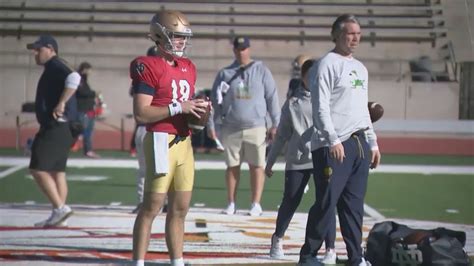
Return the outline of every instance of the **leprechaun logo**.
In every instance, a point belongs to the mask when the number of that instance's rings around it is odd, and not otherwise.
[[[356,70],[352,70],[349,75],[351,76],[351,82],[350,80],[353,89],[357,89],[358,88],[363,89],[366,87],[364,86],[365,80],[359,79],[358,75]]]
[[[333,173],[333,169],[329,166],[328,166],[324,168],[323,171],[324,178],[329,182],[332,174]]]

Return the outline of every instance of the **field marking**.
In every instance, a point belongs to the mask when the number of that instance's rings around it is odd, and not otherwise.
[[[393,173],[434,174],[473,175],[474,171],[474,166],[459,166],[437,165],[386,165],[382,164],[377,169],[371,170],[371,173]],[[110,168],[138,168],[138,161],[135,159],[94,159],[72,158],[68,160],[68,167]],[[199,160],[195,162],[195,170],[222,170],[226,168],[225,161],[209,161]],[[29,163],[29,158],[7,157],[0,157],[0,166],[17,166],[21,165],[25,168]],[[285,162],[279,162],[274,165],[273,170],[277,171],[281,171],[285,170]],[[248,170],[248,164],[242,164],[242,170]]]
[[[0,204],[0,212],[9,213],[8,218],[0,217],[0,264],[6,257],[9,263],[24,263],[20,265],[62,265],[88,262],[87,265],[121,264],[131,257],[131,237],[135,215],[128,213],[133,207],[124,207],[72,205],[75,213],[68,222],[69,227],[57,229],[40,229],[30,226],[36,221],[42,219],[50,213],[50,208],[46,203],[33,206],[18,204]],[[304,232],[307,220],[307,213],[296,213],[286,233],[284,249],[287,255],[284,260],[273,260],[269,258],[270,238],[274,231],[276,211],[265,211],[261,217],[251,217],[241,213],[231,216],[220,214],[220,209],[202,208],[191,208],[185,221],[187,242],[185,240],[185,261],[192,264],[207,265],[242,264],[249,263],[263,265],[278,263],[294,264],[298,259],[301,246],[304,241]],[[165,215],[158,215],[152,227],[153,239],[150,243],[149,262],[161,265],[169,262],[164,236]],[[474,225],[467,225],[438,222],[397,219],[390,220],[415,228],[429,229],[443,227],[466,232],[466,251],[471,257],[474,253]],[[337,230],[335,247],[340,259],[347,259],[345,247],[340,230]],[[364,216],[363,231],[364,244],[372,225],[383,221]],[[319,255],[325,250],[321,249]]]
[[[371,170],[371,173],[387,173],[422,174],[448,174],[471,175],[474,173],[474,166],[453,166],[431,165],[380,165],[377,169]],[[96,159],[72,158],[68,160],[68,167],[111,168],[138,168],[138,161],[135,159]],[[29,158],[5,157],[0,157],[0,166],[14,166],[0,173],[0,179],[27,166],[29,162]],[[200,160],[195,162],[195,170],[224,170],[226,166],[224,161],[206,161]],[[379,212],[373,208],[365,204],[364,205],[364,210],[367,215],[376,219],[384,219],[385,217]],[[285,171],[285,162],[279,162],[274,165],[273,170],[278,171]],[[248,165],[243,163],[242,168],[244,170],[248,170]]]
[[[410,174],[408,173],[419,174],[452,174],[469,175],[473,175],[474,171],[474,166],[458,166],[436,165],[381,165],[370,172],[377,173],[405,173]]]
[[[92,182],[96,182],[103,181],[109,179],[109,177],[108,176],[90,175],[80,175],[68,174],[67,176],[67,180],[70,181]],[[27,179],[34,180],[34,177],[30,174],[26,174],[25,177]]]
[[[39,204],[35,206],[27,206],[19,204],[0,204],[0,212],[4,211],[10,213],[8,219],[0,219],[0,241],[3,245],[0,249],[0,258],[9,256],[12,261],[26,260],[31,254],[48,253],[44,256],[36,256],[38,260],[74,262],[78,259],[84,259],[91,255],[98,256],[100,262],[110,258],[109,254],[131,258],[131,234],[133,230],[135,215],[129,213],[132,207],[127,208],[106,206],[82,208],[76,205],[70,205],[76,212],[68,221],[69,227],[45,230],[31,227],[34,222],[43,218],[49,214],[50,208],[45,204]],[[270,238],[274,231],[274,226],[277,212],[273,211],[266,211],[259,217],[251,217],[240,211],[235,215],[231,216],[220,214],[221,209],[201,208],[191,208],[186,218],[185,223],[186,228],[185,259],[192,264],[215,265],[242,263],[257,263],[261,265],[267,265],[278,262],[269,258]],[[290,226],[285,235],[285,252],[287,256],[283,262],[296,262],[299,256],[299,251],[304,240],[304,232],[307,220],[307,213],[295,213]],[[164,232],[166,216],[158,215],[152,225],[153,239],[150,243],[150,259],[157,263],[169,263],[166,246],[164,240]],[[336,249],[342,258],[346,258],[346,252],[340,231],[338,229],[336,240]],[[363,238],[367,237],[370,229],[376,221],[369,217],[364,217]],[[76,252],[67,254],[72,248]],[[60,256],[56,253],[62,253],[66,256]],[[116,260],[117,264],[124,261]],[[13,252],[18,255],[12,257]]]
[[[4,178],[9,175],[26,167],[26,166],[22,164],[17,164],[19,165],[14,165],[11,167],[5,170],[0,172],[0,179]]]
[[[375,219],[380,220],[386,219],[386,217],[384,216],[379,212],[375,209],[364,203],[364,210],[365,214],[366,214],[370,217]]]

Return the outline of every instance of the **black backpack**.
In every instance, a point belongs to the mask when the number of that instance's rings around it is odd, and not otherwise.
[[[368,236],[365,258],[374,266],[403,265],[410,266],[423,265],[471,265],[470,259],[463,248],[466,241],[466,236],[465,232],[439,228],[431,230],[413,229],[405,225],[396,223],[391,221],[386,221],[374,225]]]

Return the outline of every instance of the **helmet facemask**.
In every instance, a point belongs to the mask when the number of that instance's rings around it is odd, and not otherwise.
[[[192,36],[187,36],[183,35],[180,33],[168,33],[166,42],[162,45],[162,49],[171,54],[178,57],[186,57],[187,53],[186,54],[187,49],[191,46],[190,41],[190,37]],[[176,46],[180,46],[180,42],[184,42],[183,43],[184,48],[180,49]],[[160,44],[158,41],[157,43],[158,47]],[[183,41],[182,41],[178,39],[183,39]]]

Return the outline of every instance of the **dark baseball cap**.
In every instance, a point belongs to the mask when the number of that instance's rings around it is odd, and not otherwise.
[[[234,49],[245,49],[249,47],[250,47],[250,41],[248,37],[240,36],[235,37],[235,38],[233,42]]]
[[[42,47],[48,47],[49,44],[53,49],[54,49],[57,54],[58,50],[58,46],[57,42],[54,38],[53,36],[46,34],[42,35],[40,35],[38,39],[34,42],[29,44],[27,44],[27,49],[31,50],[32,49],[38,49]]]

